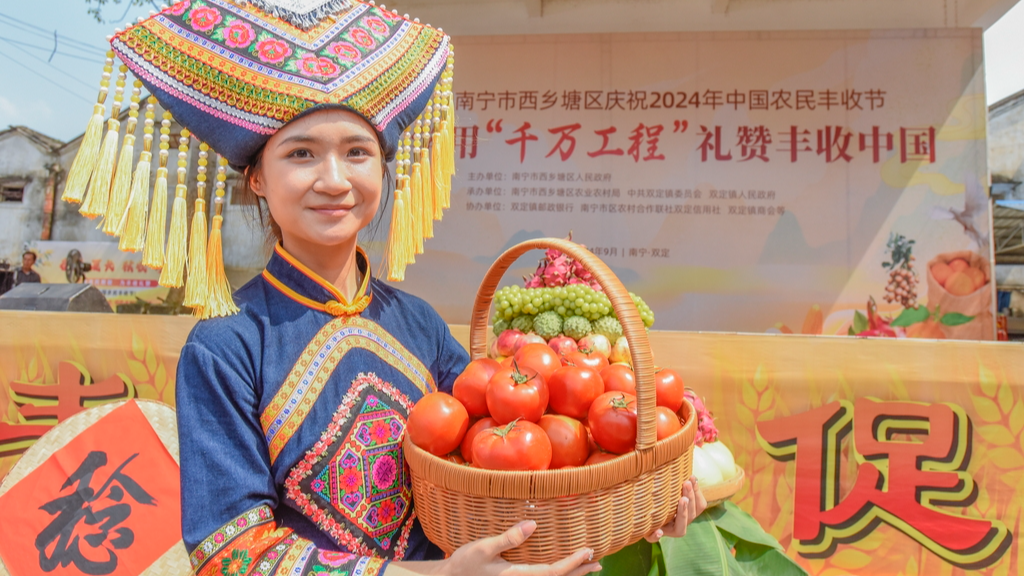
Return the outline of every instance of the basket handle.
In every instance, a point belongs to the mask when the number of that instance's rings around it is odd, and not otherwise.
[[[477,294],[472,311],[470,329],[470,350],[473,360],[486,356],[489,311],[495,291],[503,275],[514,262],[526,252],[536,249],[556,249],[581,263],[586,270],[592,274],[605,291],[621,324],[628,342],[637,384],[637,403],[638,425],[636,447],[638,451],[649,449],[656,443],[656,389],[654,381],[654,363],[646,330],[640,318],[639,312],[626,289],[612,271],[597,257],[583,246],[567,240],[554,238],[541,238],[523,242],[508,249],[491,266],[485,275]]]

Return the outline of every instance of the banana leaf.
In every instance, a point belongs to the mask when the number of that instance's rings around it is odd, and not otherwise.
[[[684,538],[663,538],[660,543],[652,545],[643,540],[611,556],[602,559],[602,576],[750,576],[769,575],[774,576],[807,575],[806,571],[786,555],[780,544],[759,525],[755,519],[730,502],[710,508],[691,523]]]

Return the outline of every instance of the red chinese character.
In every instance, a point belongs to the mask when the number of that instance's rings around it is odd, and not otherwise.
[[[862,398],[854,403],[838,401],[808,412],[760,423],[757,430],[763,448],[776,460],[796,460],[793,538],[799,541],[798,552],[805,557],[820,558],[831,556],[840,542],[854,542],[868,535],[881,521],[890,524],[951,563],[965,569],[980,569],[995,563],[1009,547],[1011,535],[1001,522],[957,515],[938,506],[964,507],[976,497],[974,480],[966,470],[971,452],[971,423],[960,406],[903,402],[883,402]],[[855,447],[860,457],[856,481],[851,491],[843,497],[840,492],[842,441],[853,429]],[[913,434],[918,441],[892,440],[895,434]]]
[[[842,159],[848,162],[853,159],[847,152],[853,134],[847,130],[844,134],[844,128],[837,126],[827,126],[823,129],[817,129],[817,155],[825,155],[827,164]]]
[[[789,152],[791,163],[796,163],[799,152],[808,152],[812,151],[809,138],[810,130],[800,130],[795,125],[790,127],[789,131],[780,133],[785,139],[781,142],[789,147],[780,149],[780,151]]]
[[[149,270],[148,269],[142,262],[136,264],[136,272],[139,273],[145,273]]]
[[[104,271],[107,272],[112,272],[116,271],[115,265],[114,265],[113,261],[108,259],[105,264]]]
[[[521,135],[519,137],[506,140],[507,144],[511,145],[520,144],[520,161],[522,164],[525,160],[526,149],[528,141],[535,141],[539,139],[536,135],[528,133],[528,130],[533,126],[528,122],[524,122],[524,124],[514,132]]]
[[[130,260],[124,260],[122,266],[122,272],[135,272],[134,262]]]
[[[467,158],[467,140],[469,140],[468,149],[468,156],[471,160],[476,157],[477,153],[479,126],[475,125],[471,126],[460,126],[456,128],[460,158],[461,159]]]
[[[740,161],[748,161],[756,158],[766,162],[770,161],[767,155],[767,146],[772,143],[771,135],[767,127],[761,125],[757,126],[742,126],[738,128],[737,133],[738,141],[737,145],[741,147],[741,157]]]
[[[577,142],[575,137],[572,134],[582,127],[580,123],[573,124],[549,129],[548,132],[552,134],[560,134],[559,140],[551,150],[545,157],[550,157],[558,152],[562,161],[565,162],[572,156]]]
[[[600,149],[593,152],[587,152],[588,156],[595,157],[606,155],[614,155],[619,156],[624,155],[624,151],[620,148],[612,150],[608,148],[611,134],[617,133],[617,128],[612,127],[602,130],[595,130],[595,134],[602,136],[602,144]]]
[[[630,136],[631,145],[626,153],[634,158],[634,162],[640,162],[641,148],[642,150],[646,137],[647,153],[644,157],[644,161],[658,160],[664,160],[665,156],[658,153],[659,137],[664,128],[662,125],[652,126],[646,126],[641,123],[637,128],[633,130]]]
[[[723,154],[722,151],[721,126],[715,126],[713,132],[708,130],[705,126],[701,125],[701,136],[705,137],[699,147],[702,157],[702,162],[707,162],[709,151],[714,151],[714,160],[721,161],[727,161],[732,159],[731,152]]]
[[[909,161],[926,161],[931,163],[935,163],[935,131],[934,127],[922,128],[900,128],[901,155],[901,163],[905,163]]]
[[[875,110],[873,109],[884,107],[886,91],[878,89],[869,89],[864,95],[865,99],[870,103],[870,110]]]
[[[863,151],[869,148],[872,150],[873,158],[873,163],[879,163],[882,149],[889,151],[893,150],[893,137],[892,133],[881,133],[878,126],[873,126],[871,134],[859,133],[859,150]]]
[[[100,259],[94,259],[91,263],[91,267],[93,271],[98,271],[102,270],[102,260]]]
[[[10,389],[20,397],[36,400],[55,402],[45,406],[19,402],[18,412],[30,424],[11,424],[0,421],[0,457],[24,452],[29,446],[55,424],[36,424],[32,421],[54,420],[59,423],[82,411],[87,400],[115,400],[129,397],[129,389],[120,377],[114,376],[104,381],[90,384],[82,371],[74,363],[60,362],[58,369],[58,383],[49,385],[39,385],[17,382],[10,383]]]

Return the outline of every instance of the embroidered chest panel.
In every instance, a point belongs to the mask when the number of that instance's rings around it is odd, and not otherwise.
[[[413,403],[396,388],[372,374],[359,374],[320,439],[291,471],[285,482],[286,495],[300,510],[338,543],[353,553],[399,559],[404,556],[413,522],[411,482],[401,446],[405,431],[407,417]]]

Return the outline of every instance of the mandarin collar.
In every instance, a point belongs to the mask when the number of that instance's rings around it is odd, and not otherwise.
[[[304,306],[336,316],[356,315],[362,312],[373,298],[369,288],[371,274],[369,261],[364,251],[357,246],[357,265],[363,274],[363,280],[353,301],[349,302],[337,288],[307,267],[290,254],[278,243],[262,275],[264,279],[280,292]]]

